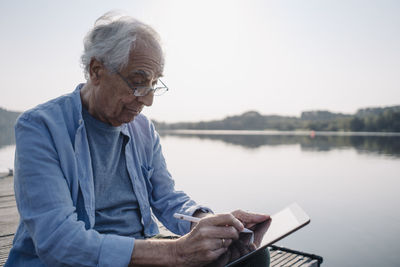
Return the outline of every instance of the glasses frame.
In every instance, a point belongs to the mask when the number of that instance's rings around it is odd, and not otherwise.
[[[155,88],[149,87],[144,87],[146,86],[140,87],[136,87],[131,84],[131,82],[118,71],[116,71],[116,73],[127,85],[131,90],[131,93],[135,96],[139,97],[148,95],[152,90],[155,96],[159,96],[162,95],[168,91],[169,91],[169,89],[161,79],[159,78],[156,80],[160,81],[163,86],[161,88],[160,86]],[[136,92],[138,92],[138,88],[143,89],[141,88],[145,88],[146,90],[144,94],[140,94]],[[161,91],[163,93],[157,94],[157,90],[159,90],[160,92],[160,89],[165,89],[165,91]]]

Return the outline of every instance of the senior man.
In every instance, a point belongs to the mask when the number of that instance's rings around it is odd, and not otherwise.
[[[159,137],[152,124],[141,112],[143,108],[152,105],[154,96],[169,90],[160,79],[163,73],[164,59],[157,33],[150,27],[128,16],[118,16],[108,13],[97,19],[94,27],[85,37],[82,61],[87,82],[79,85],[73,92],[38,106],[22,114],[16,123],[15,194],[21,219],[6,266],[141,266],[145,265],[164,266],[185,266],[222,265],[242,253],[231,245],[244,228],[269,219],[268,215],[254,214],[241,211],[215,215],[206,207],[197,204],[181,191],[175,191],[174,184],[162,154]],[[170,230],[183,237],[173,240],[150,239],[159,233],[153,214]],[[197,224],[177,220],[172,216],[177,212],[204,218]]]

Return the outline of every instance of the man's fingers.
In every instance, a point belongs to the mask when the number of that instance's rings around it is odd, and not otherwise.
[[[228,248],[232,243],[233,242],[232,239],[225,239],[225,242],[223,242],[223,246],[226,248]]]
[[[201,220],[200,223],[209,225],[220,226],[232,226],[237,229],[237,231],[241,232],[244,228],[244,227],[240,220],[237,219],[234,215],[230,214],[217,214],[219,215],[211,216],[207,217]]]
[[[223,247],[215,250],[211,250],[207,253],[206,257],[212,260],[216,260],[219,257],[228,250],[226,249],[228,248]]]
[[[215,227],[212,227],[213,236],[219,238],[231,239],[235,239],[235,240],[239,238],[239,234],[240,234],[238,230],[232,226],[219,226]]]
[[[239,238],[239,233],[237,229],[232,226],[223,226],[203,225],[199,225],[196,230],[196,234],[201,238],[212,238],[210,239],[218,238],[223,239],[221,238],[228,239],[235,239],[235,240]]]
[[[217,239],[213,239],[207,240],[207,248],[214,251],[214,250],[218,250],[221,248],[227,248],[232,244],[232,240],[231,239],[227,239],[219,238]]]
[[[259,223],[267,220],[270,219],[270,216],[266,214],[261,214],[248,212],[241,210],[237,210],[232,212],[232,215],[241,221],[247,224],[254,223]]]
[[[248,245],[251,252],[252,251],[253,251],[257,249],[257,246],[253,243],[252,243]]]

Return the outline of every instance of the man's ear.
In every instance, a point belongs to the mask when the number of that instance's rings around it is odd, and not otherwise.
[[[90,79],[93,84],[97,85],[100,79],[104,65],[99,61],[93,58],[92,59],[90,63],[89,71]]]

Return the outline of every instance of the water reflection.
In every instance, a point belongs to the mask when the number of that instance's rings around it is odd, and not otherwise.
[[[287,133],[283,134],[278,133],[274,134],[269,133],[265,135],[261,134],[218,134],[220,133],[208,134],[191,132],[187,133],[177,132],[164,132],[160,131],[160,136],[176,136],[184,138],[193,138],[213,140],[218,140],[230,144],[237,145],[249,149],[255,149],[264,146],[295,145],[299,145],[303,151],[328,151],[336,149],[341,149],[354,148],[360,153],[372,153],[396,157],[400,157],[400,136],[379,136],[359,135],[355,136],[349,135],[316,135],[312,137],[308,135],[301,135],[294,133],[292,135]],[[10,145],[15,144],[13,129],[6,131],[3,129],[0,136],[0,148]]]
[[[372,153],[396,157],[400,157],[400,136],[366,136],[368,135],[356,136],[328,135],[317,135],[313,137],[306,135],[283,135],[277,134],[259,135],[237,134],[212,134],[194,133],[160,132],[160,136],[176,136],[184,138],[191,138],[219,140],[229,144],[237,145],[249,149],[255,149],[264,146],[295,145],[299,145],[303,151],[328,151],[336,149],[343,149],[354,148],[360,153]]]
[[[5,129],[0,129],[0,149],[3,147],[10,145],[15,144],[14,131],[14,129],[12,128],[3,128]]]

